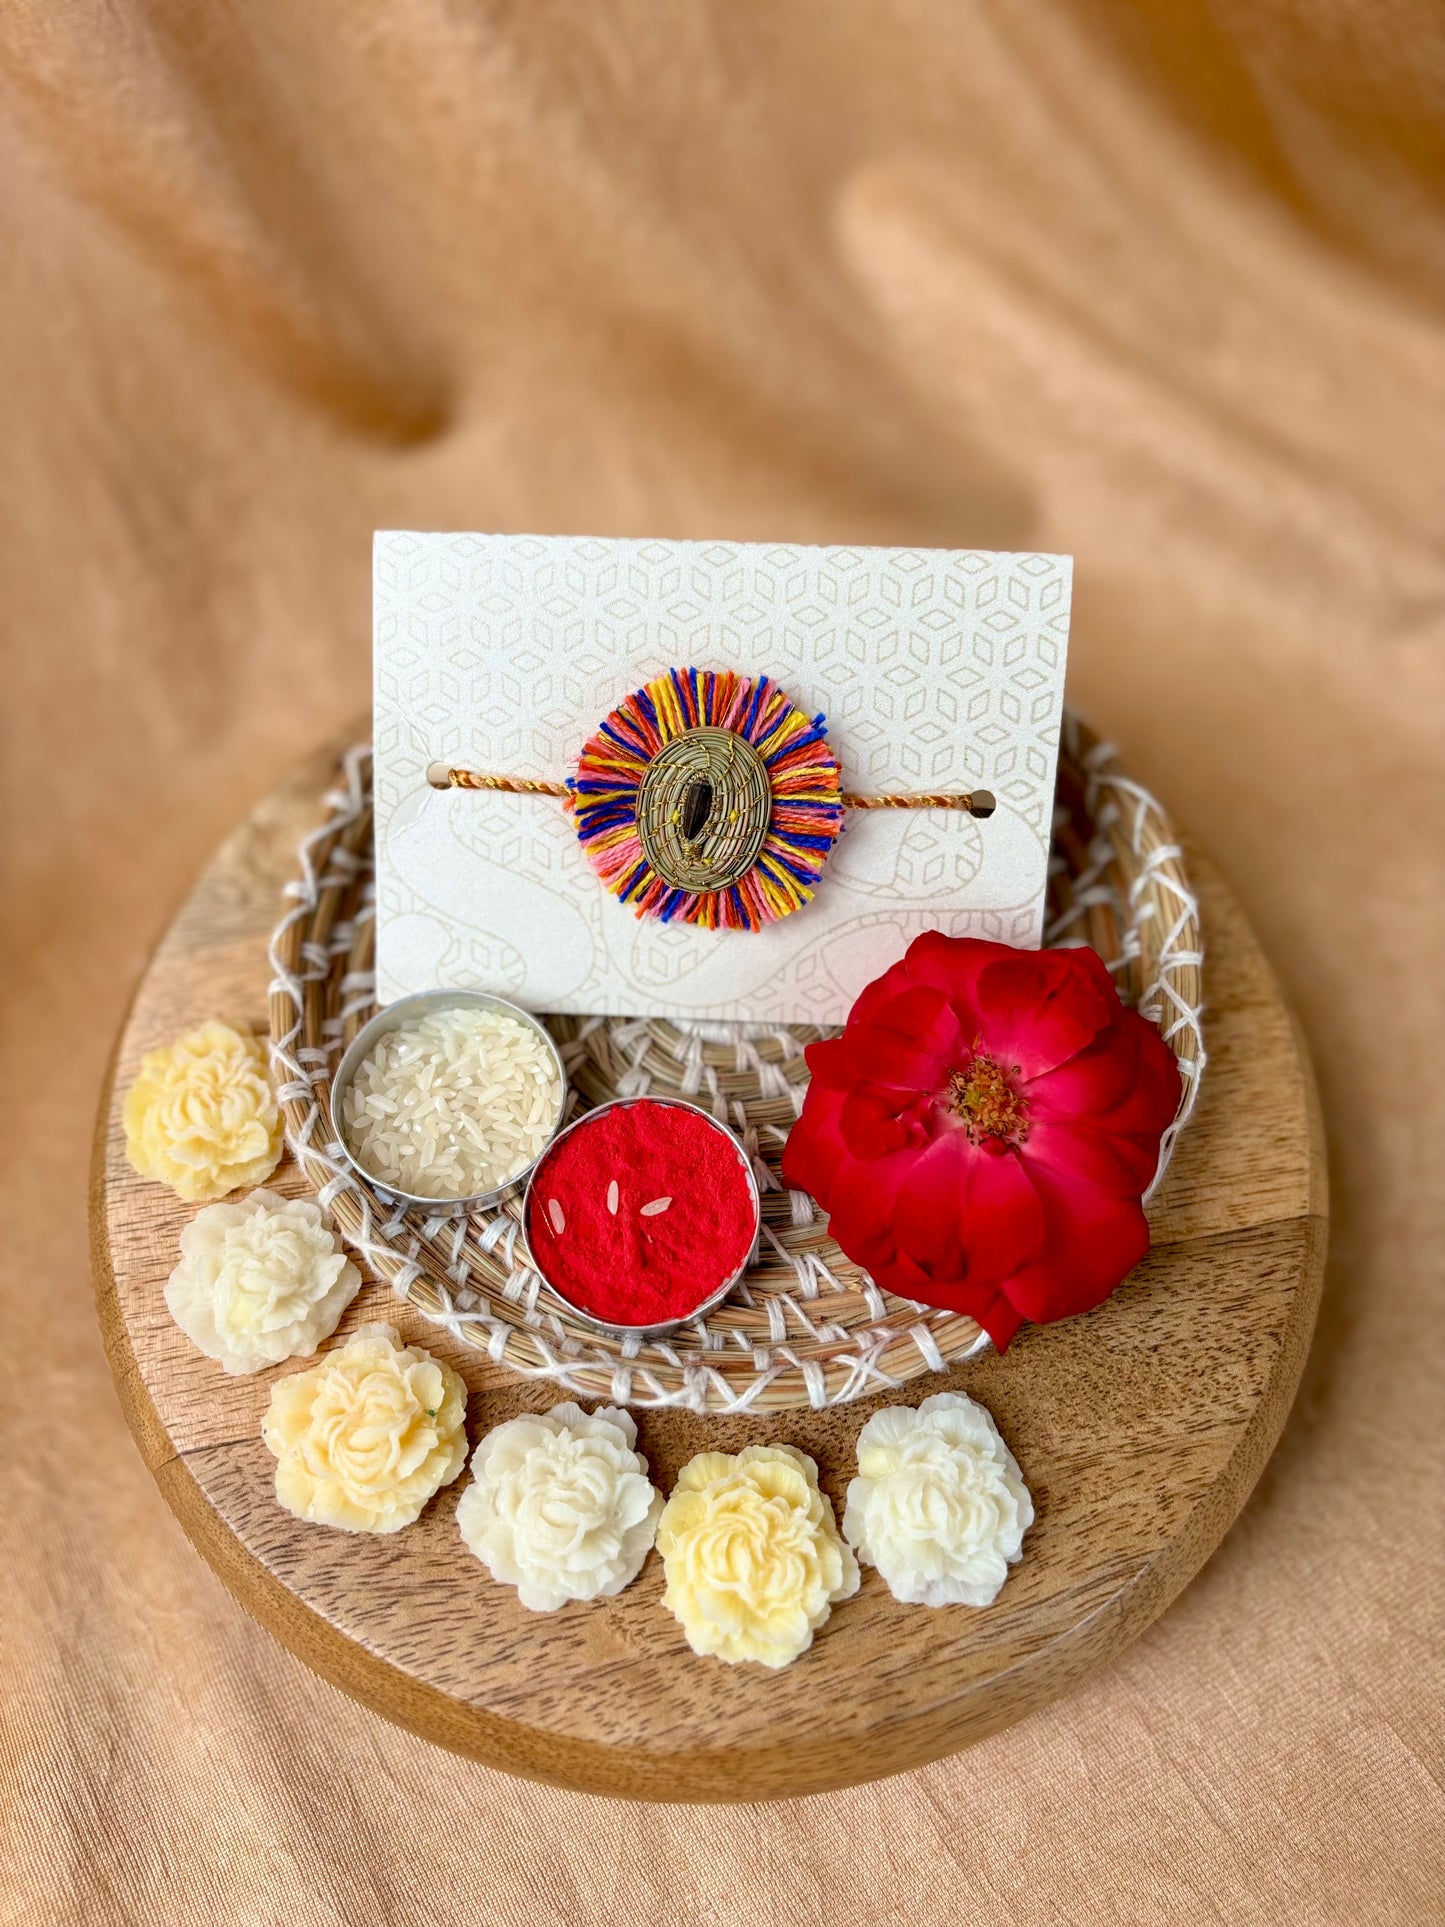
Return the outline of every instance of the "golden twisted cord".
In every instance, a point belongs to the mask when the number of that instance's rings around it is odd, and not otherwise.
[[[871,795],[852,792],[841,792],[840,800],[844,807],[858,810],[900,808],[925,809],[961,809],[982,820],[994,813],[996,802],[991,792],[981,790],[970,792]],[[428,781],[432,787],[543,795],[568,799],[571,793],[566,785],[545,780],[491,774],[433,763],[428,772]]]

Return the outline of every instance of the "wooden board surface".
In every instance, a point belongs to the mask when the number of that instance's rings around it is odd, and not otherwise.
[[[1311,1074],[1276,983],[1236,903],[1203,858],[1190,853],[1206,919],[1209,1069],[1200,1104],[1152,1211],[1154,1250],[1099,1312],[1018,1338],[1009,1350],[912,1383],[888,1399],[753,1420],[639,1412],[640,1442],[664,1491],[693,1451],[785,1439],[812,1454],[840,1511],[860,1427],[875,1408],[957,1386],[992,1409],[1030,1484],[1038,1514],[1021,1563],[989,1610],[899,1607],[871,1569],[800,1660],[780,1675],[694,1657],[664,1609],[657,1556],[619,1598],[530,1615],[463,1547],[453,1516],[467,1473],[398,1536],[370,1539],[303,1525],[278,1508],[259,1424],[278,1370],[233,1380],[194,1350],[168,1318],[162,1294],[190,1208],[127,1166],[118,1106],[142,1054],[211,1016],[265,1032],[266,944],[301,835],[318,821],[330,754],[308,763],[225,843],[164,938],[138,990],[100,1110],[92,1191],[93,1256],[100,1319],[121,1399],[140,1450],[188,1534],[239,1600],[299,1657],[356,1698],[428,1738],[506,1769],[580,1789],[645,1798],[748,1800],[809,1793],[901,1770],[958,1748],[1033,1711],[1100,1666],[1150,1623],[1203,1563],[1243,1504],[1280,1432],[1308,1348],[1322,1275],[1326,1229],[1325,1173]],[[460,1370],[470,1386],[469,1437],[558,1395],[491,1366],[377,1285],[365,1286],[335,1342],[367,1318],[385,1317]],[[272,1188],[305,1193],[288,1160]]]

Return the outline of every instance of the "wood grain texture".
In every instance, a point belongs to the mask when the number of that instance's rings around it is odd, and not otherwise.
[[[161,1294],[189,1208],[127,1167],[117,1105],[144,1052],[210,1016],[264,1030],[266,942],[301,833],[313,823],[332,760],[327,752],[259,807],[217,854],[157,950],[125,1026],[100,1114],[91,1196],[96,1289],[108,1355],[137,1445],[186,1531],[235,1595],[292,1651],[346,1692],[429,1739],[515,1772],[586,1790],[657,1799],[742,1800],[803,1794],[895,1772],[956,1749],[1030,1713],[1103,1664],[1158,1615],[1218,1543],[1260,1473],[1282,1425],[1308,1348],[1322,1272],[1327,1220],[1323,1156],[1311,1074],[1274,979],[1233,899],[1204,860],[1192,854],[1207,920],[1210,1067],[1201,1103],[1153,1211],[1154,1251],[1109,1303],[1090,1317],[1021,1335],[1011,1348],[901,1390],[901,1403],[954,1384],[990,1407],[1024,1470],[1038,1509],[1023,1560],[990,1610],[901,1608],[871,1570],[800,1661],[777,1677],[693,1657],[662,1605],[657,1557],[619,1598],[532,1616],[465,1551],[454,1522],[461,1481],[439,1494],[414,1528],[381,1540],[301,1525],[277,1506],[259,1426],[277,1371],[237,1381],[197,1354],[168,1318]],[[836,1506],[854,1469],[854,1441],[877,1401],[751,1420],[639,1412],[640,1441],[664,1490],[694,1450],[784,1438],[813,1454]],[[365,1286],[338,1336],[379,1315],[448,1360],[469,1381],[469,1435],[556,1396],[489,1365],[376,1285]],[[302,1190],[289,1163],[272,1182],[282,1191]]]

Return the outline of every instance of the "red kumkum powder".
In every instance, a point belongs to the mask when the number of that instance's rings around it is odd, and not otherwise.
[[[542,1275],[573,1305],[604,1323],[643,1326],[687,1318],[739,1269],[749,1255],[758,1225],[755,1198],[740,1149],[730,1135],[693,1109],[645,1098],[585,1117],[544,1156],[532,1179],[526,1233],[533,1260]]]

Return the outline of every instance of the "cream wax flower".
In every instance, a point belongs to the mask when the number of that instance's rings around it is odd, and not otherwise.
[[[567,1602],[617,1594],[636,1576],[654,1541],[664,1499],[650,1482],[646,1460],[635,1450],[636,1424],[628,1412],[605,1406],[588,1415],[570,1401],[542,1414],[504,1421],[479,1442],[472,1460],[473,1480],[458,1502],[458,1524],[465,1543],[498,1581],[516,1587],[521,1604],[534,1611],[553,1611]]]
[[[860,1576],[854,1555],[839,1535],[830,1501],[819,1491],[815,1462],[790,1446],[750,1446],[738,1455],[699,1453],[683,1470],[659,1521],[657,1543],[667,1573],[664,1603],[677,1616],[692,1650],[734,1663],[751,1660],[775,1669],[786,1665],[807,1649],[833,1604],[857,1591]]]
[[[166,1182],[187,1202],[211,1202],[240,1187],[261,1183],[276,1169],[282,1150],[282,1122],[267,1076],[265,1051],[258,1039],[212,1020],[167,1047],[147,1054],[124,1102],[122,1114],[129,1160],[140,1176]]]
[[[360,1328],[347,1344],[308,1369],[277,1382],[262,1427],[264,1441],[277,1458],[276,1491],[281,1504],[302,1519],[347,1530],[388,1533],[413,1522],[438,1488],[456,1477],[465,1461],[465,1384],[455,1372],[419,1347],[403,1347],[394,1328],[380,1323]]]
[[[219,1361],[227,1374],[249,1374],[294,1356],[314,1354],[320,1341],[331,1335],[360,1286],[360,1274],[337,1248],[316,1204],[259,1190],[237,1204],[221,1203],[204,1208],[180,1234],[181,1261],[171,1274],[164,1296],[173,1319],[203,1353]]]
[[[1023,1538],[1034,1517],[1033,1505],[1018,1466],[987,1410],[962,1394],[945,1392],[928,1397],[917,1409],[900,1406],[879,1411],[861,1428],[857,1448],[859,1475],[849,1484],[843,1530],[863,1562],[876,1566],[895,1597],[908,1604],[988,1606],[999,1593],[1011,1564],[1020,1558]]]

